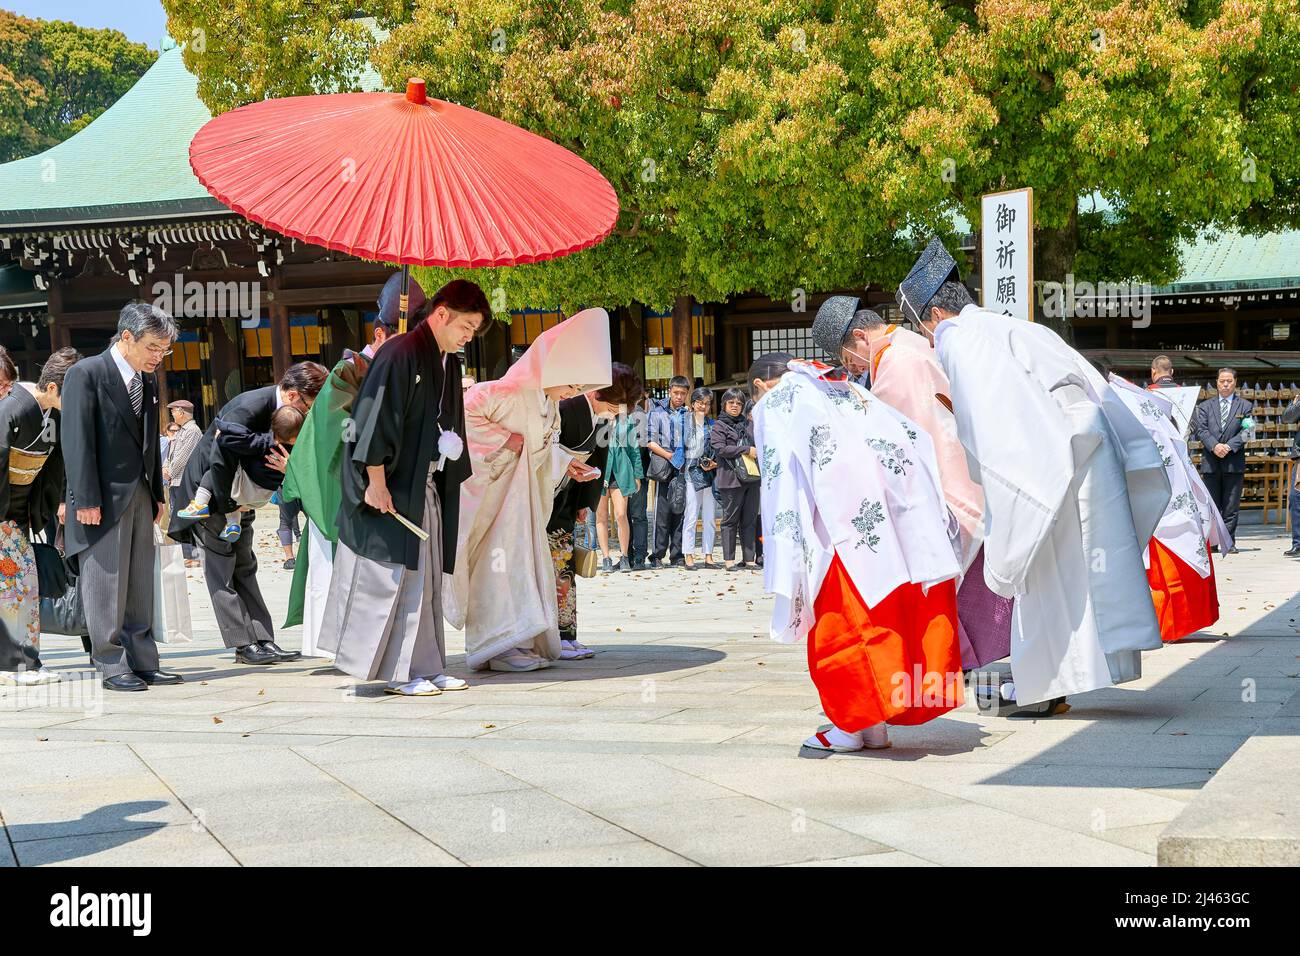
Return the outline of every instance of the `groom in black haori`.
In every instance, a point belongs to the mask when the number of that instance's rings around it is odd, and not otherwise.
[[[442,574],[455,568],[460,485],[471,473],[463,442],[465,430],[459,352],[490,320],[492,310],[480,287],[466,280],[456,280],[444,286],[412,315],[412,331],[393,337],[374,358],[354,405],[352,437],[346,444],[342,472],[343,498],[338,516],[339,538],[320,638],[320,648],[336,655],[336,667],[360,680],[386,680],[386,692],[407,696],[430,696],[467,687],[466,682],[446,674],[441,591]]]

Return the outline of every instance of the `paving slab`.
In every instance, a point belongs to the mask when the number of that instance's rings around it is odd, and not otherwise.
[[[703,865],[762,866],[846,857],[886,851],[887,845],[810,818],[805,811],[786,809],[750,797],[736,796],[708,800],[648,805],[606,811],[609,820],[665,848]]]
[[[409,799],[385,804],[385,809],[407,825],[467,863],[480,863],[491,859],[578,850],[630,842],[636,835],[608,821],[536,789],[435,799]]]
[[[382,682],[353,680],[320,658],[261,668],[240,667],[221,643],[201,576],[189,575],[195,642],[162,649],[164,664],[187,675],[186,684],[132,696],[98,693],[77,638],[48,637],[42,652],[67,680],[57,695],[0,687],[0,865],[130,864],[691,865],[709,864],[893,866],[981,863],[993,845],[1025,864],[1146,865],[1159,861],[1293,862],[1291,795],[1276,781],[1300,778],[1300,605],[1293,563],[1277,557],[1285,542],[1273,529],[1242,527],[1243,552],[1220,564],[1221,621],[1202,635],[1146,653],[1140,680],[1073,698],[1071,712],[1052,719],[998,718],[967,705],[923,726],[892,728],[890,751],[834,756],[801,750],[801,741],[827,723],[807,674],[804,646],[770,643],[760,574],[670,572],[597,576],[579,588],[583,637],[599,654],[528,674],[467,673],[462,632],[447,630],[448,671],[470,679],[471,690],[414,701],[384,695]],[[266,566],[261,582],[275,617],[284,611],[290,577],[274,565],[274,508],[257,518]],[[298,646],[298,628],[276,635],[283,647]]]
[[[130,830],[47,839],[15,844],[20,866],[175,866],[179,867],[210,866],[218,867],[238,865],[228,852],[209,834],[198,828],[188,825],[174,825],[145,830]]]

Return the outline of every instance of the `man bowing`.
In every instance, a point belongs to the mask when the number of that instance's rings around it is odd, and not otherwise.
[[[960,530],[957,540],[958,557],[963,576],[958,592],[958,618],[964,668],[971,671],[1009,655],[1011,600],[992,593],[984,583],[982,554],[984,495],[978,484],[971,479],[952,410],[951,387],[928,340],[913,331],[888,323],[876,312],[860,307],[859,299],[836,295],[822,304],[813,327],[813,339],[831,359],[842,363],[850,378],[860,384],[868,377],[874,395],[924,428],[932,440],[945,501]]]
[[[900,307],[936,342],[938,358],[950,382],[953,408],[971,472],[985,492],[984,580],[995,593],[1014,598],[1011,638],[1012,683],[1001,690],[1020,705],[1049,701],[1049,714],[1069,695],[1136,679],[1141,673],[1141,652],[1162,646],[1142,556],[1171,495],[1160,454],[1149,435],[1085,359],[1045,327],[978,308],[956,276],[956,264],[936,238],[897,290]]]
[[[449,282],[414,313],[412,331],[394,338],[375,356],[354,403],[354,438],[344,446],[343,499],[338,513],[339,537],[318,646],[336,656],[336,667],[359,680],[387,680],[386,692],[406,696],[432,696],[469,686],[464,681],[446,674],[441,590],[443,573],[454,571],[458,530],[460,484],[470,475],[469,458],[463,454],[465,426],[459,352],[490,319],[491,308],[480,287],[465,279]]]

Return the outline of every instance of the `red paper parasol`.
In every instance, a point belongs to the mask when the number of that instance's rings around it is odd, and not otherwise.
[[[620,210],[614,188],[595,168],[565,148],[525,130],[475,110],[426,97],[424,80],[412,79],[405,93],[349,93],[274,99],[247,105],[212,119],[199,130],[190,144],[190,161],[197,178],[218,200],[243,216],[284,235],[372,260],[455,267],[514,265],[559,257],[597,244],[611,233]]]

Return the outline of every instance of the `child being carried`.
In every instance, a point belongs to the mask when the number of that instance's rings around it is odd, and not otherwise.
[[[223,449],[233,453],[237,464],[229,489],[218,488],[219,478],[209,466],[190,504],[176,513],[180,518],[203,519],[210,516],[209,503],[215,496],[219,502],[228,499],[234,500],[237,509],[225,515],[225,527],[219,536],[223,541],[234,542],[241,536],[240,513],[268,503],[282,482],[284,474],[269,467],[265,462],[266,452],[248,440],[256,435],[244,426],[219,419],[215,421],[217,439]],[[305,419],[304,414],[294,405],[282,405],[271,417],[271,434],[275,442],[287,450],[292,448]]]

